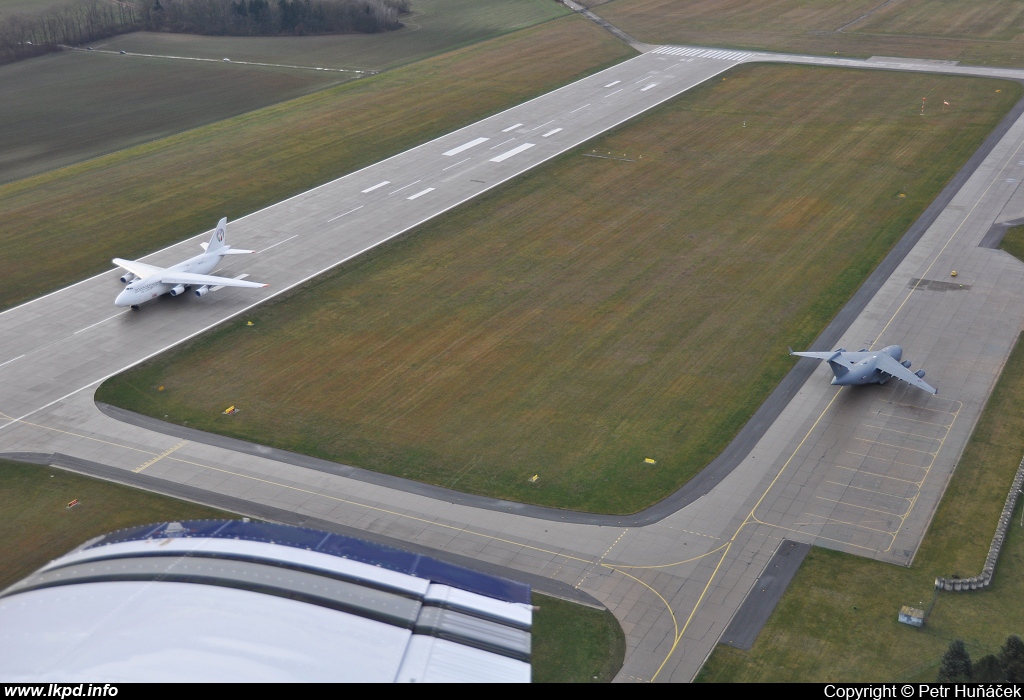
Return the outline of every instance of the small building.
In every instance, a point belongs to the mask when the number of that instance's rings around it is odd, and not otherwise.
[[[898,617],[899,622],[917,627],[923,626],[924,618],[925,614],[924,611],[905,605],[900,610]]]

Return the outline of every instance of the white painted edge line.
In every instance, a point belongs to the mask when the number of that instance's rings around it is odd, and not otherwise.
[[[461,164],[466,162],[471,159],[467,157],[467,158],[464,159],[452,165],[446,167],[442,169],[442,173],[443,172],[449,169],[456,167]]]
[[[2,367],[6,365],[16,361],[26,356],[27,355],[23,354],[19,356],[11,359],[2,363],[0,363],[0,367]]]
[[[506,133],[523,126],[523,123],[518,123],[502,130],[502,133]]]
[[[121,368],[102,377],[71,391],[64,395],[42,406],[28,412],[1,425],[0,430],[4,429],[69,398],[112,377],[196,337],[207,331],[243,314],[273,298],[282,294],[363,254],[413,229],[426,221],[439,216],[461,205],[467,201],[514,178],[579,145],[580,144],[570,144],[552,153],[525,170],[513,173],[504,178],[500,179],[478,192],[471,194],[441,210],[419,221],[384,238],[349,256],[333,262],[322,269],[275,291],[245,307],[151,353],[144,357],[129,363]],[[625,117],[607,127],[593,136],[604,133],[693,88],[730,69],[733,66],[725,65],[721,69],[712,73],[702,80],[680,91],[669,94],[637,113]],[[336,182],[335,180],[294,196],[270,206],[263,208],[268,209]],[[165,250],[203,235],[208,235],[211,231],[207,231],[184,241],[180,241],[164,249]],[[50,296],[64,290],[88,280],[84,280],[46,295]],[[407,151],[378,162],[377,165],[407,152]],[[243,219],[258,213],[263,209],[246,215]],[[108,271],[88,279],[92,279],[106,275]],[[611,70],[622,65],[622,63],[604,70]],[[27,302],[14,308],[18,308],[32,302]],[[564,86],[553,92],[564,89],[569,86]],[[635,59],[642,58],[647,54],[643,54]]]
[[[499,147],[508,143],[515,140],[515,137],[513,137],[491,147],[489,150],[493,150],[499,148]]]
[[[578,108],[571,111],[570,114],[572,114],[585,108],[590,106],[591,102],[587,104],[582,106]]]
[[[393,155],[335,179],[327,182],[245,215],[235,221],[240,221],[298,198],[306,196],[394,159],[421,148],[426,147],[441,139],[464,130],[475,129],[485,119]],[[643,60],[647,54],[640,54],[584,78],[505,109],[487,119],[492,119],[562,91],[570,89],[575,85],[620,68],[630,62]],[[115,267],[29,300],[0,312],[2,315],[62,292],[84,283],[98,279],[120,268]],[[144,256],[138,259],[142,261],[148,258],[198,239],[208,239],[215,229],[211,228],[187,238],[173,243]],[[782,62],[805,63],[800,55],[780,54]],[[830,63],[829,65],[850,65],[856,67],[875,68],[872,66],[850,59],[845,62]],[[1008,69],[1003,72],[1012,79],[1017,79],[1019,70]],[[956,71],[956,74],[975,75],[967,71]],[[502,131],[508,131],[523,125],[517,124]],[[987,72],[981,77],[994,77]],[[945,73],[949,71],[933,71]]]
[[[361,193],[367,193],[371,192],[388,184],[391,182],[386,180],[382,182],[361,191]]]
[[[510,150],[491,159],[489,161],[499,163],[532,147],[536,144],[530,143],[524,143],[517,147]]]
[[[410,187],[422,181],[421,180],[417,180],[389,193],[388,192],[388,196],[392,195]]]
[[[341,218],[362,208],[365,205],[360,205],[355,208],[335,216],[327,220],[328,224],[329,223],[337,219]]]
[[[657,86],[659,84],[657,83],[651,83],[640,90],[641,92],[649,90]]]
[[[431,187],[423,190],[407,198],[407,200],[414,200],[418,198],[435,190],[435,188]]]
[[[604,86],[605,88],[609,88],[621,83],[621,80],[616,80]]]
[[[90,329],[102,324],[125,313],[131,309],[127,309],[124,311],[120,312],[102,320],[92,324],[75,332],[71,335],[74,335]]]
[[[299,234],[295,234],[295,235],[271,245],[257,252],[256,254],[262,253],[277,246],[289,241],[293,239],[298,237]]]
[[[562,128],[556,128],[542,135],[543,138],[545,138],[553,135],[563,130]]]
[[[624,91],[621,88],[617,90],[604,96],[606,98],[614,95],[618,93]]]
[[[480,137],[475,139],[443,153],[444,156],[454,156],[489,140],[491,140],[487,137]]]

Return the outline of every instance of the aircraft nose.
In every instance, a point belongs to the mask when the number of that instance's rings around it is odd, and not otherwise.
[[[124,306],[130,306],[131,302],[127,298],[128,294],[127,290],[124,290],[116,297],[115,302],[115,306],[123,307]]]

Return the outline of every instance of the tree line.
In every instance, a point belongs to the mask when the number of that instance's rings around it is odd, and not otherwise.
[[[953,640],[943,655],[937,677],[937,682],[999,682],[1024,683],[1024,642],[1016,635],[1009,635],[998,654],[987,654],[973,663],[962,640]]]
[[[140,30],[235,36],[261,36],[339,33],[374,33],[401,28],[399,16],[409,11],[409,0],[80,0],[76,2],[50,8],[34,14],[19,14],[0,17],[0,63],[7,63],[57,50],[64,46],[78,46],[119,34]]]

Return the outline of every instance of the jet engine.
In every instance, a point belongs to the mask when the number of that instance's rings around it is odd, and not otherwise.
[[[184,293],[186,289],[185,285],[179,284],[171,289],[169,293],[170,295],[175,297]]]
[[[909,369],[911,367],[912,363],[908,360],[904,360],[904,361],[900,363],[905,367]]]
[[[195,290],[195,296],[200,297],[205,296],[210,290],[209,285],[203,285]]]
[[[135,279],[136,279],[136,274],[128,272],[120,277],[120,281],[125,284],[129,283]]]
[[[917,370],[914,374],[919,378],[923,379],[926,373],[923,369],[919,369],[921,370]]]

